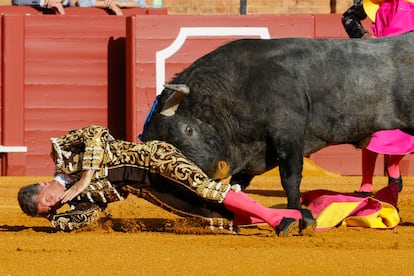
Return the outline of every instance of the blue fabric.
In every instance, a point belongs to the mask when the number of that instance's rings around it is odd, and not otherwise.
[[[81,7],[94,7],[96,2],[96,0],[79,0],[77,3],[78,6]]]
[[[137,4],[139,7],[144,8],[146,7],[146,3],[145,0],[134,0]],[[126,2],[130,0],[128,0],[119,0],[119,2]]]
[[[157,96],[147,116],[144,124],[143,131],[138,137],[139,140],[143,141],[145,134],[146,131],[150,120],[155,110],[159,103],[158,100],[159,96]]]
[[[78,6],[81,7],[93,7],[95,6],[96,0],[79,0],[77,3]],[[142,8],[146,7],[146,4],[145,0],[132,0],[135,1],[136,2],[138,6]],[[131,1],[131,0],[118,0],[118,2],[126,2]]]
[[[40,0],[12,0],[12,5],[21,6],[40,6]]]

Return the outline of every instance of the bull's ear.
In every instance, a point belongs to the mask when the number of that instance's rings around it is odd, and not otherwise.
[[[170,96],[166,101],[160,113],[161,114],[166,116],[170,116],[174,115],[177,109],[183,98],[187,96],[190,92],[190,88],[187,85],[183,84],[164,84],[164,87],[168,89],[173,90],[173,92]]]

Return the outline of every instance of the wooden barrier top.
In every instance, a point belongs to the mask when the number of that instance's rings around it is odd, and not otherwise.
[[[33,7],[29,6],[0,6],[0,14],[9,14],[32,15],[54,15],[61,16],[54,13],[54,11],[50,9],[46,9]],[[97,8],[91,7],[65,7],[65,15],[62,16],[71,15],[115,15],[108,9]],[[167,15],[169,11],[165,8],[123,8],[122,11],[124,15],[122,16],[143,15]]]

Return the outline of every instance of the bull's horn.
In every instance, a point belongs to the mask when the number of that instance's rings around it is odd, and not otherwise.
[[[171,84],[165,83],[164,86],[165,88],[182,93],[188,95],[190,93],[190,89],[187,85],[183,84]]]
[[[187,85],[183,84],[164,84],[165,89],[166,88],[174,91],[166,101],[160,113],[161,114],[166,116],[170,116],[174,115],[177,109],[183,98],[187,96],[190,92],[190,88]]]

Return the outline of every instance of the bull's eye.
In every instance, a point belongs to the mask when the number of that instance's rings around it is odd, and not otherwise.
[[[189,126],[187,126],[185,130],[186,135],[188,136],[192,136],[193,134],[193,129]]]

